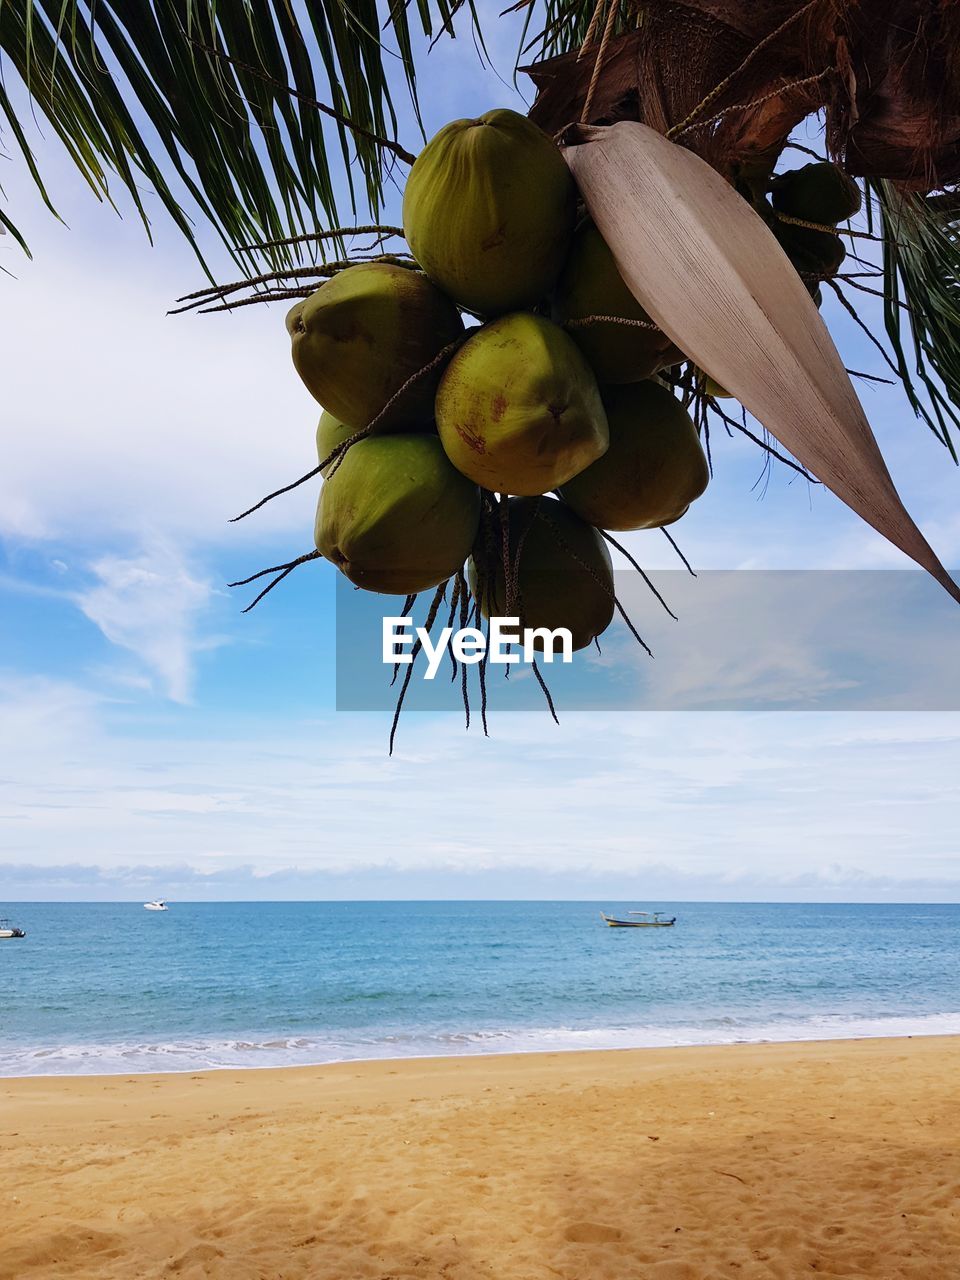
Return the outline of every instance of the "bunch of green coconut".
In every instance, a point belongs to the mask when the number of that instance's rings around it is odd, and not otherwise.
[[[507,109],[445,126],[419,155],[408,177],[402,210],[410,263],[373,261],[346,268],[294,307],[287,317],[295,367],[324,411],[316,433],[322,486],[314,531],[317,550],[360,588],[410,597],[455,579],[462,606],[469,595],[479,616],[518,614],[526,627],[569,628],[576,649],[590,644],[612,621],[615,605],[611,560],[603,532],[664,527],[679,519],[708,486],[708,465],[693,421],[675,392],[673,371],[685,358],[634,300],[597,228],[579,211],[576,187],[557,147],[533,122]],[[802,197],[810,181],[786,178],[772,188],[771,217],[784,210],[820,226],[822,210]],[[818,238],[825,232],[785,223],[784,243],[798,265],[819,254],[813,273],[831,256]]]

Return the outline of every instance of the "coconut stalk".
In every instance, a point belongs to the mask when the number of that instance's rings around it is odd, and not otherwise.
[[[612,252],[623,279],[651,318],[691,360],[724,385],[783,446],[873,528],[926,569],[959,603],[960,592],[901,502],[852,384],[825,325],[797,273],[763,220],[707,162],[644,124],[626,121],[610,126],[574,126],[566,133],[564,154],[591,215]]]

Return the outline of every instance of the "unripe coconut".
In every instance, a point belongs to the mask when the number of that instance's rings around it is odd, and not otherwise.
[[[316,516],[315,543],[319,552],[358,586],[374,592],[408,595],[437,585],[462,568],[474,542],[479,525],[480,499],[478,488],[450,465],[436,436],[425,434],[372,435],[354,444],[322,487]]]
[[[681,404],[665,386],[653,380],[627,386],[606,388],[604,395],[611,442],[606,455],[561,488],[561,496],[571,509],[592,525],[610,530],[629,530],[658,527],[676,521],[690,504],[705,491],[709,478],[708,464],[692,420]]]
[[[517,577],[518,600],[510,603],[525,628],[569,628],[574,651],[586,647],[607,628],[613,618],[615,593],[610,555],[601,535],[556,498],[510,498],[509,503],[509,539],[511,567],[520,547]],[[481,608],[484,616],[506,616],[505,575],[501,556],[496,554],[481,576],[475,559],[469,563],[470,587],[476,596],[482,589]],[[542,652],[542,641],[534,646]]]
[[[355,432],[372,423],[407,380],[430,363],[442,349],[463,334],[463,322],[454,304],[426,278],[415,271],[385,263],[363,263],[342,271],[289,311],[285,323],[291,336],[293,363],[310,393],[330,413]],[[377,430],[401,430],[432,418],[434,394],[442,371],[440,367],[411,386],[378,425]]]
[[[862,197],[859,185],[836,165],[828,162],[816,162],[775,177],[771,185],[771,195],[773,206],[777,211],[803,220],[825,225],[835,225],[854,216],[861,209]]]
[[[622,279],[612,253],[594,224],[588,221],[578,227],[569,257],[559,280],[553,302],[553,318],[562,325],[594,316],[610,316],[650,325],[651,320]],[[568,332],[587,359],[601,384],[634,382],[647,378],[679,356],[668,338],[660,329],[601,323],[570,327]]]
[[[347,441],[356,432],[342,423],[331,414],[324,410],[319,420],[316,432],[316,443],[318,459],[318,463],[323,463],[334,451],[339,446]],[[325,478],[335,462],[331,461],[321,469],[320,474]]]
[[[439,436],[451,461],[463,474],[487,489],[508,494],[537,495],[561,485],[604,453],[608,442],[606,419],[594,374],[574,343],[556,324],[522,311],[499,319],[476,331],[455,354],[442,379],[435,404]]]
[[[536,304],[551,290],[568,252],[575,216],[575,184],[556,144],[529,119],[511,110],[493,110],[475,119],[455,120],[439,131],[417,158],[407,178],[403,202],[403,227],[410,249],[427,275],[464,307],[488,316]]]
[[[840,237],[834,234],[788,224],[780,224],[776,231],[776,235],[795,269],[803,276],[825,278],[834,275],[840,268],[846,255],[846,249]]]
[[[318,462],[322,463],[331,456],[338,447],[358,433],[323,410],[316,431],[316,442]],[[335,457],[321,469],[320,474],[325,478],[335,463]],[[436,434],[435,422],[423,423],[423,430]]]

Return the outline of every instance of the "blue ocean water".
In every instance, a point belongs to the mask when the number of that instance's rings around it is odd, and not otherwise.
[[[189,1070],[216,1067],[291,1065],[363,1058],[960,1032],[960,905],[651,904],[679,917],[675,929],[611,930],[601,924],[599,906],[614,914],[645,904],[556,902],[208,903],[172,903],[167,914],[146,912],[139,904],[22,904],[6,909],[29,933],[23,941],[0,941],[0,1075]]]

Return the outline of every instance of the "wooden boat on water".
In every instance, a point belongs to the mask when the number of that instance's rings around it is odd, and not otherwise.
[[[672,927],[676,922],[676,917],[665,918],[665,914],[661,912],[630,911],[627,916],[638,918],[625,919],[608,916],[601,911],[601,917],[607,926],[613,928],[639,928]]]

